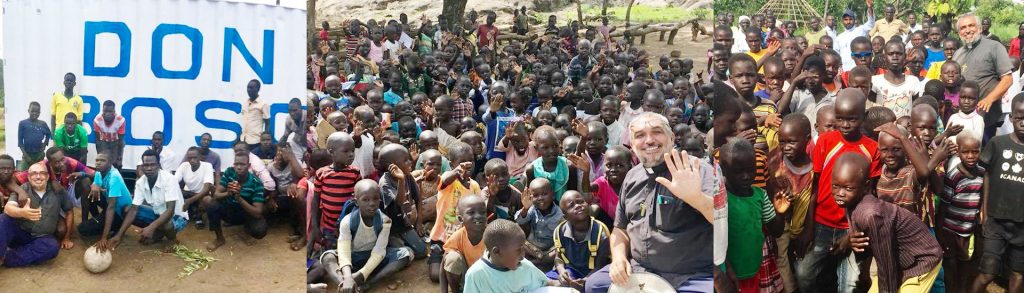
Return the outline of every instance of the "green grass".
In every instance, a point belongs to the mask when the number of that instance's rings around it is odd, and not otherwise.
[[[687,9],[676,7],[659,7],[639,5],[633,5],[630,15],[630,19],[632,23],[640,23],[649,22],[654,23],[679,22],[696,18],[706,19],[710,19],[713,10],[707,8]],[[625,21],[626,7],[622,6],[608,7],[607,11],[610,22],[620,22]],[[582,10],[584,17],[599,15],[601,14],[601,6],[582,5]],[[562,24],[566,20],[577,20],[576,8],[572,7],[557,16]],[[539,21],[546,26],[548,14],[542,13],[533,15]],[[595,22],[591,24],[599,24],[599,22]]]
[[[1004,44],[1008,44],[1011,39],[1018,36],[1018,26],[1015,24],[994,24],[990,29],[990,31],[1000,38],[1000,39]]]

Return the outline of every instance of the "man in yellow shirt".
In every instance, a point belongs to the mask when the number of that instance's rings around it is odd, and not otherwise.
[[[893,36],[903,36],[909,32],[909,26],[901,20],[895,18],[895,8],[892,4],[888,4],[884,9],[884,14],[885,18],[876,22],[873,28],[870,30],[869,35],[872,38],[879,36],[883,37],[887,43]]]
[[[81,97],[73,92],[76,84],[76,77],[73,73],[69,72],[65,74],[63,83],[65,87],[63,93],[56,93],[52,96],[51,109],[52,114],[50,127],[52,129],[56,129],[56,118],[59,117],[63,119],[69,111],[75,113],[76,117],[83,117],[83,101]]]

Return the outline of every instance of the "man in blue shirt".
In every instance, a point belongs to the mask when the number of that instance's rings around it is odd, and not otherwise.
[[[96,169],[90,194],[88,200],[82,200],[83,214],[92,214],[92,218],[79,224],[78,229],[80,234],[84,236],[102,235],[96,245],[100,251],[105,251],[108,247],[107,241],[111,230],[118,231],[123,223],[125,211],[132,204],[132,197],[119,170],[113,167],[108,153],[98,153],[95,159]],[[104,218],[98,218],[100,207],[105,207],[102,214]]]
[[[44,151],[52,136],[49,126],[43,121],[38,119],[40,115],[40,104],[34,101],[29,104],[29,118],[24,120],[20,121],[18,128],[18,145],[24,157],[18,166],[18,170],[25,170],[31,165],[44,159]]]

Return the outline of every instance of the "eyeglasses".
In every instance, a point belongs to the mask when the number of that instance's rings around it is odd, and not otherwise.
[[[866,51],[862,52],[856,52],[851,54],[852,57],[855,58],[860,58],[871,57],[873,56],[873,52],[869,51]]]

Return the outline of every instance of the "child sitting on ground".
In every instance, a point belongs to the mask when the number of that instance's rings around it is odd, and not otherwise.
[[[593,201],[598,207],[595,212],[594,217],[606,225],[610,225],[614,221],[619,200],[619,191],[628,171],[633,168],[632,154],[630,150],[620,145],[609,148],[604,154],[605,158],[603,166],[604,170],[604,174],[593,181],[591,185],[591,190],[593,190]]]
[[[505,160],[508,165],[509,174],[512,175],[509,183],[521,189],[523,188],[525,180],[525,173],[527,166],[539,157],[535,146],[535,142],[530,141],[528,128],[529,124],[522,122],[512,122],[507,124],[504,132],[504,136],[495,147],[496,150],[505,153]]]
[[[584,195],[576,191],[567,191],[563,197],[559,206],[565,213],[565,220],[556,227],[553,234],[555,248],[557,255],[555,262],[555,268],[547,273],[548,278],[552,280],[558,280],[563,284],[583,292],[586,277],[592,272],[605,266],[610,262],[609,233],[607,226],[591,216],[589,206]]]
[[[445,153],[440,153],[438,138],[437,134],[432,130],[424,130],[419,135],[416,149],[422,154],[430,150],[438,151],[441,156],[441,162],[440,169],[438,169],[438,175],[444,172],[451,170],[450,163]],[[416,162],[416,169],[419,170],[424,168],[423,164],[424,157],[420,155]]]
[[[443,261],[444,277],[440,278],[442,291],[462,292],[466,270],[481,258],[485,249],[482,239],[487,223],[484,199],[475,195],[468,195],[459,199],[459,219],[463,226],[454,232],[444,246],[445,251]]]
[[[392,248],[405,246],[411,248],[417,258],[423,258],[426,254],[426,245],[420,236],[425,234],[421,222],[418,218],[418,209],[421,199],[415,180],[411,174],[412,164],[410,154],[403,145],[392,143],[381,147],[378,160],[382,168],[388,169],[377,169],[382,175],[379,181],[382,196],[381,209],[393,222],[389,244]]]
[[[458,220],[457,205],[459,199],[466,195],[475,194],[480,194],[481,190],[478,183],[470,177],[474,165],[472,149],[468,144],[457,141],[448,148],[449,159],[455,167],[451,171],[445,172],[441,175],[436,202],[436,218],[430,236],[432,243],[430,255],[428,261],[431,277],[439,275],[442,252],[441,247],[456,230],[462,226]]]
[[[549,280],[544,273],[528,261],[522,258],[522,249],[526,239],[524,232],[514,222],[499,219],[489,224],[485,230],[483,239],[487,253],[467,270],[465,281],[465,293],[489,292],[527,292],[537,289],[546,285],[550,286],[559,285],[557,281]]]
[[[544,178],[549,180],[554,194],[554,200],[559,201],[563,193],[570,187],[575,188],[579,186],[580,178],[589,178],[590,166],[580,166],[579,161],[587,160],[570,160],[569,156],[578,156],[582,154],[583,148],[577,148],[574,154],[561,155],[562,152],[553,128],[541,126],[535,131],[533,139],[536,143],[537,149],[540,157],[525,169],[525,173],[527,178],[526,185],[531,181],[538,178]],[[578,120],[573,120],[573,128],[580,137],[580,144],[586,144],[589,135],[587,126]],[[585,184],[584,188],[589,187]]]
[[[410,172],[415,180],[420,193],[421,201],[418,215],[421,225],[428,222],[433,222],[436,217],[436,207],[435,207],[440,179],[442,160],[443,157],[439,151],[435,150],[428,150],[419,155],[423,160],[422,169]]]
[[[364,179],[355,184],[355,208],[339,221],[339,234],[337,250],[326,251],[320,258],[320,263],[326,267],[327,279],[339,281],[340,292],[353,292],[357,287],[360,292],[365,291],[374,283],[403,269],[412,261],[413,253],[408,247],[388,248],[388,242],[392,221],[379,208],[381,199],[380,188],[374,180]],[[316,281],[316,275],[307,275],[308,281]],[[337,270],[329,270],[335,266],[325,264],[337,262]]]
[[[469,130],[461,134],[459,138],[460,140],[470,146],[473,152],[474,164],[474,168],[471,172],[473,177],[477,182],[481,182],[483,170],[483,168],[486,163],[486,154],[484,142],[484,137],[475,131]]]
[[[500,219],[514,220],[515,213],[521,209],[521,192],[517,189],[509,185],[509,176],[508,167],[505,161],[499,158],[495,158],[488,161],[485,166],[483,175],[487,186],[482,191],[483,196],[487,199],[487,209],[488,221]]]
[[[313,195],[310,201],[311,208],[309,214],[310,227],[307,248],[311,256],[317,256],[316,252],[328,249],[336,246],[337,228],[343,205],[352,198],[353,192],[352,187],[360,180],[359,170],[352,165],[355,147],[352,136],[344,132],[335,132],[327,139],[327,144],[333,163],[329,166],[318,169],[313,176]]]
[[[528,241],[524,247],[526,258],[543,271],[553,265],[555,255],[557,252],[554,248],[552,232],[562,219],[562,212],[560,208],[553,205],[553,190],[551,182],[544,178],[538,178],[531,182],[522,197],[522,207],[516,215],[517,222],[528,236]]]

